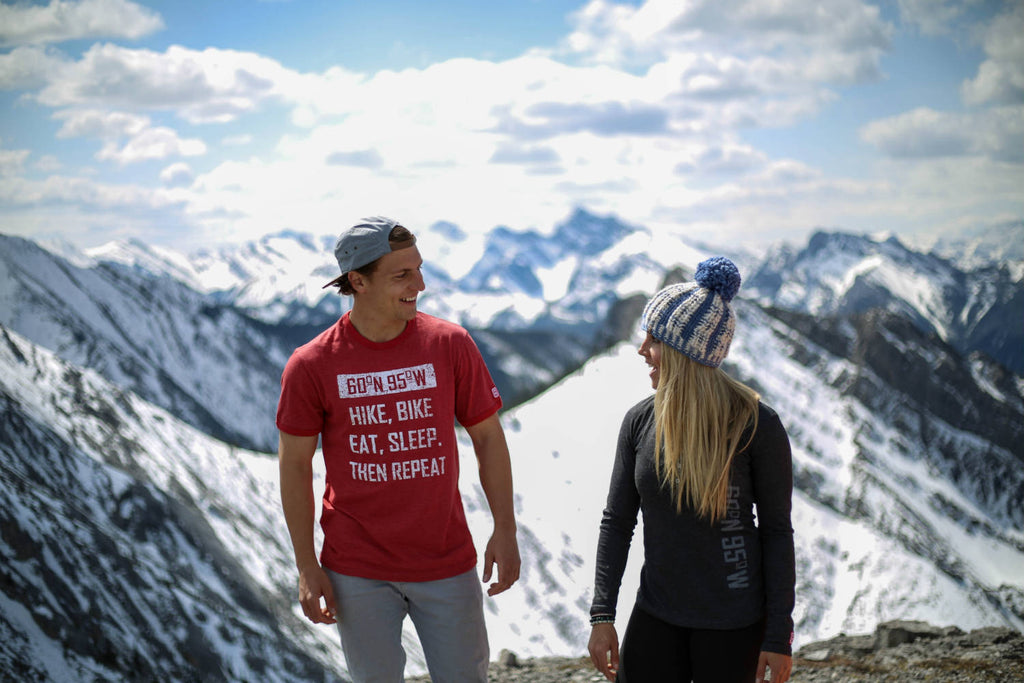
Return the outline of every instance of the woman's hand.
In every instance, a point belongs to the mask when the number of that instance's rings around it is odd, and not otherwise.
[[[756,679],[756,683],[762,683],[766,680],[765,675],[766,667],[770,672],[768,680],[772,683],[786,683],[790,676],[792,668],[792,657],[777,653],[762,651],[759,657]]]
[[[592,661],[597,669],[610,681],[615,680],[619,664],[619,643],[617,633],[612,623],[601,623],[593,625],[588,647]]]

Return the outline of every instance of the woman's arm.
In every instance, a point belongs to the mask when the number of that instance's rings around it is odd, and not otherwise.
[[[775,412],[763,407],[757,434],[752,445],[751,466],[759,533],[762,550],[762,572],[764,581],[767,619],[764,651],[790,656],[793,633],[792,613],[795,601],[795,554],[791,518],[793,481],[791,448],[785,429]]]
[[[614,624],[618,596],[640,505],[640,498],[634,482],[636,450],[632,416],[634,411],[629,412],[621,425],[607,499],[601,522],[597,553],[594,596],[591,608],[592,631],[588,647],[594,665],[608,680],[615,681],[619,660],[619,640]]]

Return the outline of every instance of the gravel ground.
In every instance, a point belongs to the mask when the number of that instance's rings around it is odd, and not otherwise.
[[[1024,634],[1007,629],[988,628],[969,633],[959,632],[878,649],[872,636],[845,636],[802,648],[795,656],[791,683],[901,683],[921,681],[936,683],[1024,683]],[[542,658],[519,661],[512,653],[502,652],[497,662],[491,664],[487,683],[597,683],[605,679],[593,667],[588,657],[574,658]],[[406,679],[410,683],[429,683],[429,675]]]
[[[934,683],[1024,683],[1024,661],[975,662],[968,665],[957,659],[919,661],[903,666],[890,666],[860,662],[816,662],[796,658],[790,683],[901,683],[917,681],[928,681]],[[509,667],[493,664],[489,670],[488,683],[597,683],[605,680],[593,667],[588,659],[545,658],[525,661],[518,667]],[[406,679],[408,682],[429,683],[429,675]]]
[[[606,680],[592,665],[589,658],[562,658],[556,657],[519,660],[512,655],[503,652],[499,662],[492,662],[488,674],[488,683],[588,683]],[[431,680],[429,676],[419,676],[406,679],[407,683],[427,683]]]

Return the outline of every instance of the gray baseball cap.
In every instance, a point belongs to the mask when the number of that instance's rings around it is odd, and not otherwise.
[[[394,227],[399,225],[398,221],[382,216],[368,217],[344,231],[337,240],[334,251],[342,275],[328,283],[324,288],[335,284],[347,273],[366,265],[393,251],[389,242],[389,236]]]

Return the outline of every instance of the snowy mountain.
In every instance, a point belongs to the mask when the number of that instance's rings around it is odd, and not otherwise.
[[[170,277],[155,275],[139,265],[131,268],[104,262],[87,267],[75,266],[26,240],[0,235],[0,324],[79,366],[93,369],[115,384],[171,412],[190,424],[228,442],[264,450],[276,449],[277,434],[272,418],[279,389],[280,371],[294,347],[312,336],[309,329],[274,327],[258,322],[232,306],[221,304]]]
[[[0,329],[0,457],[0,517],[2,521],[0,617],[0,679],[41,681],[130,680],[276,681],[325,680],[328,672],[341,676],[340,664],[326,653],[324,635],[312,633],[284,595],[294,585],[286,531],[273,503],[277,493],[275,458],[221,443],[102,378],[96,371],[73,366],[6,329]]]
[[[276,381],[290,348],[316,333],[319,300],[302,303],[311,314],[295,323],[231,304],[230,287],[215,291],[198,284],[194,262],[136,244],[116,258],[69,261],[23,240],[0,238],[0,406],[1,567],[0,672],[40,680],[110,679],[328,680],[345,677],[335,631],[307,624],[297,610],[290,548],[278,501],[274,457],[239,447],[269,439],[277,392]],[[1024,378],[957,329],[999,323],[1006,297],[992,296],[990,306],[958,306],[950,292],[962,285],[974,292],[1010,290],[997,263],[965,273],[949,262],[886,241],[822,234],[801,250],[775,251],[756,267],[736,302],[739,328],[726,369],[758,389],[781,416],[793,442],[797,488],[794,504],[798,567],[797,645],[846,632],[866,632],[885,619],[917,619],[969,629],[992,624],[1024,629]],[[645,367],[635,351],[639,306],[667,277],[688,277],[706,249],[581,213],[547,236],[496,229],[500,249],[449,224],[436,224],[420,242],[437,253],[433,307],[470,294],[470,282],[486,289],[474,336],[504,377],[547,389],[502,415],[513,457],[523,568],[521,581],[506,594],[485,601],[493,656],[506,647],[523,656],[584,653],[597,534],[619,422],[627,408],[650,392]],[[462,491],[477,547],[485,543],[490,523],[468,442],[462,434]],[[325,246],[282,235],[267,239],[282,259],[261,273],[313,271],[293,264]],[[639,563],[634,551],[622,595],[624,615],[637,585]],[[264,297],[267,310],[301,303],[280,293]],[[410,672],[422,671],[422,658],[409,631]],[[316,275],[314,285],[331,279],[337,266]]]
[[[986,267],[994,263],[1004,263],[1014,270],[1015,277],[1019,280],[1024,274],[1024,221],[1018,220],[994,225],[982,226],[962,230],[955,234],[939,235],[931,235],[924,239],[919,239],[913,243],[915,249],[930,252],[954,262],[961,270],[972,270]]]
[[[925,411],[914,416],[921,424],[904,424],[914,406],[882,415],[850,393],[850,377],[870,375],[842,356],[836,356],[757,307],[741,301],[738,310],[740,332],[734,342],[729,371],[757,386],[784,419],[793,442],[797,490],[794,497],[798,574],[796,621],[798,645],[827,634],[863,632],[888,619],[920,619],[943,624],[1024,626],[1024,546],[1019,507],[1024,477],[1020,449],[995,448],[968,430],[956,429]],[[547,559],[541,567],[524,570],[525,603],[517,607],[523,621],[538,613],[560,621],[567,646],[572,636],[582,645],[590,631],[586,622],[598,529],[618,426],[627,407],[650,392],[645,369],[633,346],[624,344],[531,402],[506,415],[520,498],[520,520],[533,531],[528,543]],[[618,608],[627,614],[638,581],[637,539]],[[951,474],[960,464],[973,473],[987,469],[974,488],[961,489]],[[541,500],[561,500],[556,516]],[[922,448],[922,433],[933,441]],[[890,387],[884,390],[896,399],[900,395]]]
[[[316,240],[313,236],[293,231],[283,231],[236,247],[197,251],[190,254],[184,254],[170,249],[150,246],[138,240],[110,243],[86,252],[94,263],[118,263],[159,275],[166,275],[222,302],[231,303],[242,309],[260,309],[273,322],[292,311],[317,310],[317,305],[324,296],[321,285],[336,276],[337,267],[330,255],[333,245],[326,240]],[[323,311],[333,317],[338,313],[336,308]]]
[[[266,451],[276,450],[277,434],[274,419],[281,370],[292,350],[332,323],[340,313],[343,299],[334,292],[300,315],[286,315],[278,323],[229,302],[225,291],[199,292],[188,286],[197,280],[184,256],[150,250],[140,243],[113,245],[102,251],[106,260],[78,258],[72,262],[27,240],[0,235],[0,323],[74,364],[95,369],[119,387],[130,390],[211,435],[241,446]],[[600,334],[599,320],[571,344],[562,343],[562,334],[554,330],[497,328],[472,331],[509,406],[538,392],[583,363],[593,351],[617,340],[608,334]],[[295,272],[306,253],[290,236],[260,241],[293,258],[275,261],[275,272]],[[268,299],[268,309],[278,309],[288,292]],[[252,277],[280,283],[267,270]],[[326,282],[333,274],[317,274],[315,283]],[[255,287],[239,287],[239,291],[253,291]],[[301,305],[293,298],[287,306]],[[251,244],[242,251],[253,253]]]
[[[933,333],[966,355],[980,350],[1019,375],[1024,373],[1024,327],[1009,322],[1024,319],[1024,262],[989,261],[964,271],[945,258],[911,250],[894,237],[880,242],[864,236],[817,232],[804,248],[781,247],[773,251],[745,283],[745,293],[775,307],[817,315],[848,314],[884,309],[909,318],[922,332]]]
[[[32,243],[1,235],[0,321],[75,363],[124,366],[101,370],[122,387],[134,388],[128,375],[149,374],[139,394],[170,410],[205,416],[189,422],[246,446],[270,450],[276,446],[271,419],[281,356],[329,325],[347,308],[348,299],[321,287],[337,274],[332,240],[295,232],[282,232],[245,244],[187,255],[135,241],[112,243],[84,254],[73,254],[66,245],[46,245],[48,252]],[[440,222],[419,233],[418,245],[424,256],[427,290],[420,298],[421,310],[462,323],[472,332],[509,406],[532,396],[628,334],[632,298],[655,289],[666,269],[679,262],[695,263],[711,253],[702,247],[580,210],[548,235],[497,228],[484,235],[469,236],[452,224]],[[267,354],[267,362],[252,362],[255,373],[243,379],[223,376],[232,366],[220,354],[241,345],[251,354]],[[225,403],[216,397],[230,388],[248,399]],[[41,304],[41,318],[55,322],[43,326],[29,320]],[[188,312],[182,317],[167,313],[182,304]],[[222,432],[240,424],[244,430],[233,434]],[[223,421],[225,410],[241,414]],[[79,309],[74,300],[92,300]],[[169,377],[155,376],[165,367]]]
[[[613,217],[598,217],[579,209],[549,235],[535,231],[515,232],[501,225],[483,234],[469,235],[450,223],[440,222],[417,232],[417,245],[424,257],[426,291],[421,295],[420,308],[429,313],[451,319],[471,329],[532,330],[556,328],[580,336],[580,323],[598,324],[605,307],[589,305],[592,298],[606,299],[610,289],[621,298],[632,292],[648,291],[668,267],[680,262],[695,262],[711,254],[706,249],[681,240],[654,235],[643,227],[626,225]],[[348,305],[334,290],[323,290],[321,286],[338,274],[333,253],[334,238],[321,238],[287,230],[244,244],[188,254],[150,247],[137,241],[111,243],[87,252],[93,264],[114,263],[175,279],[221,303],[229,303],[268,323],[333,321]]]

